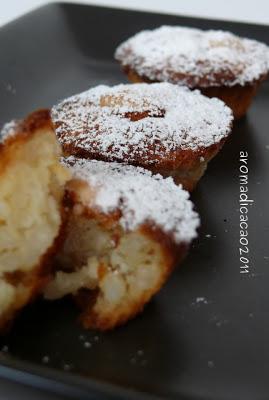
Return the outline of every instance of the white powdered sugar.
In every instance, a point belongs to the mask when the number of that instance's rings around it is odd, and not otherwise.
[[[0,143],[4,143],[6,140],[12,136],[14,136],[17,132],[18,121],[14,120],[12,120],[4,125],[0,133]]]
[[[63,163],[72,169],[74,177],[86,181],[90,186],[96,190],[96,196],[92,205],[93,199],[89,199],[89,206],[99,208],[102,212],[107,213],[120,209],[122,215],[120,219],[121,226],[126,230],[134,230],[144,223],[152,223],[163,230],[165,233],[170,234],[177,243],[182,242],[188,243],[197,235],[196,230],[199,225],[199,218],[197,213],[193,209],[193,205],[189,198],[189,194],[179,186],[175,185],[172,178],[164,178],[159,175],[153,175],[147,170],[128,165],[113,162],[111,163],[100,161],[80,159],[71,156],[66,159],[63,159]]]
[[[144,165],[156,162],[161,158],[167,159],[171,158],[171,152],[181,149],[199,150],[218,142],[230,133],[233,118],[231,110],[221,101],[215,98],[211,99],[201,95],[199,91],[194,91],[168,83],[156,83],[154,84],[123,84],[112,87],[101,85],[65,100],[52,109],[52,118],[55,125],[58,138],[63,145],[69,145],[77,149],[81,149],[92,158],[101,157],[108,161],[121,161],[125,159],[130,162],[141,159]],[[134,120],[133,116],[138,116],[140,112],[139,120]]]
[[[115,52],[115,58],[120,61],[122,65],[130,67],[141,76],[145,77],[151,80],[168,81],[192,87],[222,86],[244,85],[258,80],[269,72],[269,47],[263,43],[250,39],[239,37],[229,32],[214,30],[205,31],[198,29],[175,26],[163,26],[157,29],[142,31],[121,44]]]

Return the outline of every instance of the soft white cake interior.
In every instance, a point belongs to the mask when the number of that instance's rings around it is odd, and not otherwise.
[[[64,169],[59,163],[60,150],[52,131],[40,130],[24,141],[10,145],[9,154],[6,154],[6,159],[2,159],[2,166],[0,166],[0,317],[10,310],[19,308],[29,297],[35,283],[31,281],[31,275],[39,266],[42,257],[52,245],[59,231],[61,223],[61,200],[63,193],[63,184],[66,178],[66,173]],[[23,284],[19,280],[14,278],[17,273],[27,275],[27,285]]]

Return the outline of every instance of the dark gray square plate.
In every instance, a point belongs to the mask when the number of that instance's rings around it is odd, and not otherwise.
[[[268,239],[269,219],[268,202],[269,134],[269,82],[263,85],[246,118],[236,124],[232,136],[218,156],[211,162],[207,172],[193,195],[193,199],[203,219],[200,234],[183,266],[176,271],[168,283],[139,317],[113,332],[102,335],[83,331],[76,321],[76,310],[65,301],[54,304],[39,303],[25,310],[8,336],[1,339],[1,346],[8,346],[8,352],[1,351],[0,375],[38,386],[45,387],[86,398],[102,393],[117,399],[170,399],[241,400],[268,399],[269,393],[268,369],[269,365],[269,258]],[[14,117],[20,117],[37,108],[50,106],[60,99],[99,83],[114,84],[126,81],[119,68],[113,60],[113,52],[118,43],[141,29],[157,27],[162,24],[180,24],[202,28],[225,29],[269,43],[269,27],[136,12],[68,4],[52,4],[25,16],[0,29],[1,62],[0,67],[0,124]],[[254,202],[249,208],[248,247],[249,273],[240,274],[239,235],[239,151],[248,151],[248,195]]]

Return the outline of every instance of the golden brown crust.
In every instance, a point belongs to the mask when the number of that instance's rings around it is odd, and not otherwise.
[[[228,137],[224,137],[221,141],[210,146],[206,148],[202,147],[201,146],[197,152],[190,150],[177,151],[174,164],[167,163],[166,165],[155,166],[148,168],[154,173],[159,173],[165,177],[172,176],[176,184],[181,184],[185,190],[190,192],[194,190],[201,177],[202,177],[207,167],[208,162],[220,151],[226,141]]]
[[[28,136],[35,134],[36,130],[43,129],[47,129],[52,130],[53,126],[50,115],[50,109],[40,109],[28,115],[24,120],[20,120],[16,122],[15,133],[9,136],[2,142],[0,142],[0,152],[8,148],[6,147],[14,142],[18,143],[23,140]]]
[[[42,109],[31,113],[25,120],[17,121],[15,129],[15,133],[7,137],[4,141],[0,141],[0,155],[1,159],[0,168],[0,174],[2,174],[7,166],[13,159],[13,152],[15,147],[19,147],[28,140],[31,136],[35,134],[36,130],[43,129],[53,130],[52,122],[50,116],[50,110],[46,109]]]
[[[216,97],[223,101],[226,105],[230,107],[233,112],[235,120],[242,118],[248,110],[257,91],[261,83],[266,79],[268,75],[267,74],[261,76],[259,80],[247,84],[243,86],[239,85],[229,86],[214,86],[205,87],[205,82],[200,82],[201,86],[191,86],[192,89],[197,89],[201,91],[204,95],[211,98]],[[134,83],[153,83],[157,81],[152,81],[146,77],[140,76],[133,70],[128,66],[123,67],[123,71],[127,76],[130,81]],[[175,82],[180,80],[181,78],[178,76]]]
[[[207,147],[200,146],[198,150],[186,149],[178,149],[171,152],[168,158],[155,155],[156,162],[150,164],[137,155],[136,159],[131,164],[138,167],[142,167],[149,170],[155,174],[159,173],[165,177],[172,176],[176,184],[182,184],[184,189],[190,191],[194,190],[206,167],[206,164],[220,151],[229,136],[227,136],[221,140]],[[73,155],[81,158],[92,159],[109,162],[114,161],[118,161],[116,156],[114,160],[113,155],[106,156],[91,154],[90,150],[86,150],[75,146],[71,144],[63,144],[64,151],[66,156]],[[200,173],[196,174],[200,167],[201,162],[205,163],[205,167]],[[128,158],[124,156],[122,162],[128,162]],[[150,148],[148,153],[154,152],[154,148]]]
[[[246,114],[261,83],[263,79],[262,80],[243,86],[237,85],[230,87],[218,87],[198,88],[204,95],[211,98],[216,97],[220,99],[226,103],[232,110],[235,118],[237,120],[241,118]]]
[[[222,147],[228,137],[225,137],[219,142],[206,147],[200,146],[198,150],[186,149],[178,149],[170,152],[169,157],[164,158],[164,157],[154,154],[156,161],[149,163],[142,158],[137,154],[131,164],[135,166],[139,166],[156,172],[160,169],[168,169],[166,170],[181,168],[182,166],[189,168],[196,166],[198,160],[202,157],[210,159],[212,155]],[[95,153],[91,153],[90,149],[79,148],[71,144],[64,144],[63,148],[65,156],[77,156],[78,158],[93,159],[100,161],[113,162],[113,161],[117,162],[128,163],[128,156],[123,157],[122,161],[117,159],[117,157],[110,154],[109,156],[97,155]],[[154,148],[151,146],[148,147],[148,153],[154,152]]]
[[[171,151],[169,158],[159,157],[155,154],[156,162],[150,164],[137,155],[136,159],[131,164],[138,167],[142,167],[149,170],[155,174],[159,173],[165,177],[172,176],[176,184],[181,184],[185,190],[192,191],[196,186],[196,185],[203,174],[204,170],[200,173],[196,174],[200,167],[201,162],[208,163],[220,150],[222,148],[228,137],[228,136],[218,142],[206,147],[200,146],[198,150],[186,149],[182,149],[178,148],[177,150]],[[73,155],[81,158],[92,159],[109,162],[114,161],[118,161],[117,159],[110,155],[106,157],[101,155],[91,154],[89,150],[85,150],[72,145],[73,144],[65,144],[63,147],[66,156]],[[128,163],[128,159],[126,156],[122,161]],[[154,151],[152,147],[148,152]]]

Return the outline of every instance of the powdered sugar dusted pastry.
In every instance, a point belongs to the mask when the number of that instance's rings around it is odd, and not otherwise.
[[[68,185],[69,199],[72,210],[67,229],[67,238],[62,251],[58,258],[59,269],[54,280],[46,288],[45,297],[49,299],[59,298],[72,293],[83,310],[81,319],[85,327],[106,330],[122,324],[137,314],[151,298],[162,286],[175,266],[185,254],[191,241],[195,238],[199,220],[197,213],[193,209],[188,193],[174,184],[172,179],[153,176],[150,171],[117,163],[79,159],[72,156],[62,161],[71,167],[74,177]]]
[[[32,114],[23,122],[11,122],[4,127],[0,137],[0,329],[6,329],[17,312],[33,298],[43,287],[47,282],[49,274],[48,259],[57,250],[57,241],[62,223],[62,199],[64,191],[64,184],[70,173],[59,162],[60,148],[53,130],[50,118],[49,111],[44,110]]]
[[[209,161],[220,149],[231,131],[232,119],[232,112],[224,103],[217,99],[209,99],[198,92],[167,83],[119,85],[113,87],[99,86],[63,101],[52,109],[52,118],[55,125],[57,135],[66,153],[97,160],[123,162],[146,168],[155,173],[160,173],[164,176],[173,176],[176,183],[182,183],[186,189],[192,190],[202,175]]]
[[[267,77],[269,70],[269,47],[259,41],[239,37],[229,32],[209,30],[205,31],[197,29],[175,26],[163,26],[157,29],[142,31],[121,44],[116,51],[115,56],[132,82],[147,82],[166,81],[199,89],[206,95],[210,97],[219,97],[233,110],[235,118],[240,118],[245,114],[260,83]]]

